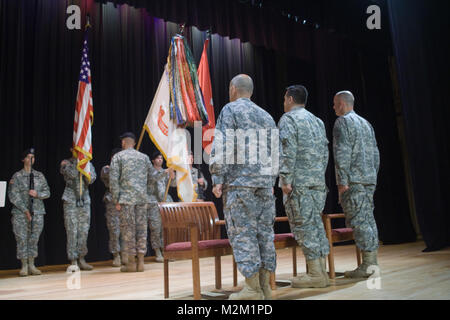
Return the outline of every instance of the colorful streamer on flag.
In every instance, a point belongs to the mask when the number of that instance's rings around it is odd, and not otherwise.
[[[170,85],[170,118],[175,119],[178,126],[188,126],[193,127],[195,121],[200,121],[204,124],[208,124],[208,114],[206,110],[202,91],[199,83],[196,66],[194,62],[192,53],[184,37],[176,34],[172,39],[168,57],[169,87]]]

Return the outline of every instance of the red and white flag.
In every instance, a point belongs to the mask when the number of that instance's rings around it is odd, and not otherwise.
[[[73,143],[73,154],[78,159],[77,168],[90,182],[91,179],[91,174],[88,162],[92,160],[92,136],[91,127],[93,123],[93,109],[92,96],[91,77],[88,44],[88,30],[86,30],[85,41],[84,39],[82,54],[77,97],[74,120]]]
[[[209,123],[203,126],[202,130],[202,134],[203,138],[202,143],[203,148],[209,155],[211,152],[212,144],[215,125],[215,121],[214,108],[212,96],[212,90],[207,50],[209,39],[206,39],[198,69],[198,74],[199,84],[203,94],[205,106],[208,115]]]

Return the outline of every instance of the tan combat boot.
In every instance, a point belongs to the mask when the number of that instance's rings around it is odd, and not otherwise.
[[[143,272],[144,270],[144,254],[142,253],[138,253],[137,257],[138,259],[137,268],[137,272]]]
[[[23,277],[23,276],[27,276],[28,274],[28,263],[27,259],[21,259],[22,266],[20,271],[19,274],[19,275]]]
[[[323,273],[321,265],[320,258],[312,260],[307,260],[308,272],[293,279],[292,280],[292,288],[322,288],[327,287],[327,279]]]
[[[248,278],[245,279],[245,283],[244,287],[240,292],[231,294],[229,297],[229,300],[264,300],[264,295],[261,289],[259,279],[259,272],[256,272],[252,277]]]
[[[262,290],[264,297],[265,300],[272,300],[272,291],[270,283],[270,278],[271,272],[261,267],[259,275],[260,286]]]
[[[368,273],[367,270],[370,266],[374,266],[378,267],[377,258],[377,250],[370,252],[366,251],[362,251],[362,260],[363,260],[362,264],[352,271],[346,271],[343,275],[347,278],[367,278],[371,276],[375,271]]]
[[[121,267],[121,272],[137,272],[136,260],[136,256],[134,255],[128,255],[128,263],[124,266]]]
[[[156,248],[158,249],[155,249],[155,253],[156,257],[155,261],[158,262],[164,262],[164,259],[160,248]]]
[[[124,252],[122,252],[120,253],[121,257],[121,265],[124,266],[127,264],[128,258],[128,254]]]
[[[30,275],[40,275],[43,273],[35,267],[34,262],[34,258],[30,257],[28,259],[28,271]]]
[[[121,265],[121,258],[119,253],[114,253],[113,255],[113,259],[112,266],[115,267],[120,267]]]
[[[78,260],[79,266],[81,270],[84,270],[89,271],[93,269],[93,266],[90,265],[86,263],[85,259],[83,258],[85,257],[80,257]]]
[[[325,278],[326,278],[326,283],[328,287],[330,284],[330,279],[328,273],[326,269],[326,257],[321,257],[320,260],[322,272]]]

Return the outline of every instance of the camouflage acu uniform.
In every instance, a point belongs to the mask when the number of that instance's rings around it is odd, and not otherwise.
[[[347,226],[354,229],[355,242],[362,251],[374,251],[379,247],[377,226],[373,214],[374,205],[373,201],[380,161],[379,153],[374,131],[369,122],[363,118],[357,115],[353,110],[345,115],[338,118],[335,123],[333,133],[334,138],[333,145],[336,170],[336,179],[338,185],[342,185],[349,186],[349,190],[343,193],[340,200],[343,209],[345,213]]]
[[[291,184],[293,191],[288,195],[283,195],[283,200],[292,231],[307,260],[313,260],[329,255],[329,244],[324,229],[321,214],[324,207],[327,193],[325,181],[325,172],[327,167],[329,154],[325,128],[323,122],[303,107],[298,107],[283,115],[279,122],[281,154],[280,161],[280,186]]]
[[[276,267],[276,254],[274,244],[275,199],[272,190],[278,172],[277,159],[271,158],[271,150],[278,158],[278,150],[272,150],[271,129],[277,131],[275,123],[270,115],[247,98],[242,98],[226,105],[221,112],[217,122],[216,129],[222,133],[224,140],[219,138],[217,130],[213,146],[213,150],[211,155],[210,168],[213,184],[223,184],[224,215],[228,234],[239,270],[247,278],[251,278],[261,267],[272,272]],[[261,131],[265,132],[267,139],[267,162],[261,161],[251,162],[255,158],[250,158],[249,147],[253,147],[258,143],[245,138],[245,145],[236,141],[244,136],[241,132],[234,133],[236,129],[248,130],[247,129],[261,130],[257,135],[262,137]],[[223,158],[225,144],[223,140],[233,143],[231,148],[226,148],[227,158],[233,157],[235,164],[227,164],[227,160]],[[245,155],[245,163],[236,159],[236,156],[242,156]],[[275,140],[278,149],[278,134]]]
[[[10,182],[8,193],[8,198],[13,205],[12,212],[12,218],[11,220],[17,244],[17,259],[21,260],[29,258],[36,258],[38,255],[38,241],[44,225],[44,220],[45,208],[42,200],[50,197],[50,190],[44,175],[36,170],[32,170],[34,177],[34,189],[37,193],[37,197],[33,201],[33,214],[31,223],[27,218],[25,212],[30,210],[30,199],[29,190],[30,174],[23,169],[14,174]]]
[[[112,200],[112,196],[110,190],[109,176],[110,168],[109,166],[104,166],[101,171],[101,179],[106,187],[106,191],[102,201],[104,201],[106,210],[105,215],[108,229],[109,233],[109,249],[112,254],[121,252],[120,237],[120,212],[116,208],[114,203]]]
[[[146,254],[147,248],[147,203],[149,202],[148,195],[148,182],[155,173],[147,155],[141,153],[134,149],[130,148],[122,151],[114,155],[111,162],[110,173],[110,186],[113,202],[121,204],[120,221],[120,229],[123,239],[124,251],[130,255],[135,256],[140,253]]]
[[[161,216],[159,211],[158,202],[163,202],[167,184],[169,178],[167,173],[162,168],[158,170],[152,166],[151,170],[153,171],[152,177],[153,178],[149,179],[148,188],[149,201],[148,206],[148,223],[150,230],[150,235],[151,245],[153,249],[163,248],[163,240],[162,225]],[[167,197],[166,202],[173,202],[172,198],[168,194]],[[176,181],[172,180],[171,186],[176,186]]]
[[[196,192],[198,196],[197,199],[205,200],[204,199],[204,190],[206,190],[208,186],[206,179],[204,177],[203,173],[198,169],[194,167],[192,167],[191,170],[191,172],[193,183],[195,187],[195,192]],[[198,181],[201,177],[204,181],[204,185],[203,186],[199,186]],[[203,191],[198,190],[200,189],[201,187]]]
[[[65,226],[67,237],[67,251],[68,259],[72,261],[85,256],[88,252],[87,245],[87,241],[90,224],[91,210],[90,206],[91,200],[89,194],[88,186],[96,181],[96,173],[93,165],[89,162],[91,173],[91,181],[89,182],[87,178],[83,176],[83,185],[81,199],[79,194],[80,186],[80,174],[77,168],[77,159],[73,158],[65,160],[69,163],[60,167],[60,172],[63,176],[66,183],[65,189],[62,198],[63,202]],[[77,207],[76,203],[79,197],[83,202],[83,206]]]

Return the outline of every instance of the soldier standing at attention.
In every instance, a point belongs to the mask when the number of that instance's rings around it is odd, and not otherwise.
[[[44,219],[45,209],[43,200],[50,197],[50,190],[44,175],[40,172],[32,169],[35,159],[35,150],[32,148],[24,151],[22,155],[23,169],[15,173],[9,183],[8,197],[13,206],[12,211],[12,225],[17,244],[17,259],[21,260],[22,267],[19,273],[20,276],[35,275],[40,275],[41,271],[36,268],[34,264],[34,260],[38,255],[38,241],[44,225]],[[30,180],[33,182],[30,189]]]
[[[373,197],[376,187],[380,162],[380,158],[374,131],[370,123],[353,111],[355,98],[350,91],[341,91],[334,96],[334,109],[338,118],[335,123],[333,131],[333,146],[336,174],[340,203],[345,213],[347,226],[353,228],[356,245],[362,252],[363,263],[355,270],[345,272],[345,277],[352,278],[366,278],[373,274],[366,271],[371,266],[378,266],[377,253],[379,245],[378,232],[373,213],[374,207]]]
[[[134,133],[128,132],[120,136],[122,143],[122,151],[114,155],[111,162],[110,171],[110,187],[112,198],[117,210],[120,211],[120,231],[123,238],[124,247],[122,253],[123,260],[126,261],[126,265],[121,267],[122,272],[144,272],[144,257],[147,251],[147,222],[148,182],[156,172],[153,168],[151,164],[148,156],[134,149],[136,139]],[[138,258],[138,264],[136,267],[136,254]]]
[[[162,155],[158,152],[153,155],[152,160],[153,166],[150,170],[154,172],[148,182],[148,193],[149,197],[148,210],[148,224],[150,229],[151,247],[155,250],[156,262],[165,262],[162,254],[162,250],[164,246],[163,242],[162,223],[161,217],[158,205],[158,202],[163,202],[167,184],[170,176],[172,179],[172,185],[174,182],[176,187],[175,175],[173,169],[162,169],[163,160]],[[173,202],[169,194],[167,196],[166,202]]]
[[[274,131],[278,131],[272,117],[265,111],[250,100],[253,93],[253,80],[247,75],[238,75],[231,80],[229,88],[230,103],[224,106],[218,118],[210,166],[213,184],[213,193],[218,199],[223,195],[224,214],[228,236],[233,250],[234,257],[240,272],[245,276],[245,286],[240,292],[230,295],[229,300],[254,300],[271,299],[270,273],[275,271],[276,265],[276,254],[274,244],[275,199],[273,189],[278,173],[278,167],[272,164],[278,160],[278,150],[272,150],[272,141],[265,141],[266,148],[258,148],[258,139],[270,139]],[[250,155],[250,149],[255,150],[255,146],[260,153],[256,162],[254,155]],[[226,144],[226,157],[223,156],[223,148]],[[265,150],[268,154],[262,154],[261,149]],[[247,132],[248,136],[244,137],[242,132]],[[278,147],[278,134],[275,142]],[[235,143],[237,139],[241,140],[240,144]]]
[[[121,259],[120,254],[121,250],[120,239],[120,212],[116,210],[115,204],[112,200],[112,196],[110,190],[109,175],[110,169],[110,165],[105,165],[101,170],[101,179],[106,187],[106,191],[102,201],[104,201],[106,210],[105,215],[108,229],[109,233],[109,249],[113,256],[113,260],[112,267],[121,267]],[[119,148],[112,149],[111,158],[117,153],[122,150]]]
[[[329,253],[329,243],[326,236],[321,216],[326,201],[327,189],[325,181],[325,173],[329,159],[328,142],[324,125],[321,120],[305,109],[308,93],[304,86],[296,85],[288,87],[284,97],[284,109],[285,113],[279,121],[279,128],[281,152],[280,159],[280,186],[283,191],[283,201],[293,234],[304,254],[308,268],[308,272],[292,280],[292,287],[299,288],[311,288],[325,287],[329,285],[329,279],[326,270],[326,257]]]
[[[92,266],[86,263],[85,257],[88,252],[87,243],[88,234],[90,226],[91,210],[90,206],[91,202],[88,186],[96,181],[96,174],[95,169],[91,162],[86,165],[90,166],[91,177],[90,181],[82,174],[82,187],[80,196],[80,173],[77,168],[77,159],[74,155],[73,150],[71,147],[72,158],[63,160],[60,167],[60,172],[63,176],[66,184],[62,198],[63,202],[65,227],[67,236],[67,253],[72,265],[78,265],[81,270],[93,270]]]

